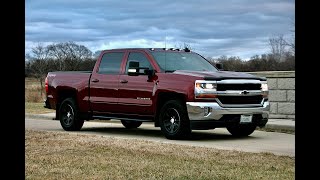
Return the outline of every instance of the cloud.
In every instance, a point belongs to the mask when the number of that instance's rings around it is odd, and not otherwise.
[[[245,58],[258,54],[266,53],[269,51],[267,43],[268,37],[274,34],[283,34],[289,36],[294,18],[295,5],[293,0],[278,0],[264,1],[260,0],[254,1],[244,0],[222,1],[205,0],[195,1],[188,0],[182,1],[171,1],[167,0],[157,1],[141,0],[137,1],[93,0],[89,1],[81,0],[58,0],[52,1],[26,0],[26,52],[30,52],[32,45],[39,42],[52,43],[71,41],[84,44],[93,51],[105,48],[146,47],[162,46],[167,35],[167,46],[174,46],[178,44],[188,43],[195,49],[208,56],[235,55]]]

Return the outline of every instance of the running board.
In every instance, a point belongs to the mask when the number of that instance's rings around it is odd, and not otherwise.
[[[93,116],[93,119],[109,120],[111,119],[120,120],[136,121],[147,122],[153,122],[153,120],[145,120],[141,119],[127,118],[116,117],[108,116]]]

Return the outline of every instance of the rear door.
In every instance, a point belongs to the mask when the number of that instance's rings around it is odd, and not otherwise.
[[[127,74],[129,62],[131,60],[137,61],[140,63],[140,67],[147,67],[150,69],[155,69],[148,57],[146,53],[142,51],[135,51],[131,50],[133,51],[129,51],[128,57],[125,63],[125,69],[124,73],[120,75],[119,82],[119,107],[121,111],[125,114],[144,115],[153,115],[152,108],[152,101],[153,95],[152,97],[153,90],[155,83],[155,79],[148,80],[148,76],[146,75],[132,76],[128,76]]]
[[[91,108],[95,115],[100,114],[110,114],[119,112],[118,102],[119,92],[119,78],[122,65],[124,61],[124,57],[125,53],[124,51],[115,52],[111,51],[103,54],[100,63],[98,67],[93,70],[96,72],[93,72],[90,81],[90,96]]]

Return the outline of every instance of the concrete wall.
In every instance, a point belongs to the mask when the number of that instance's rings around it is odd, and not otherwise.
[[[270,112],[270,118],[275,119],[290,119],[295,120],[295,71],[265,71],[263,72],[247,72],[249,73],[257,76],[266,77],[268,82],[269,92],[269,99],[271,107]]]

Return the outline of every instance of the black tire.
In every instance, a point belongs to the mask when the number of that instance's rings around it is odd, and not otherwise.
[[[68,98],[64,100],[63,101],[60,106],[59,111],[59,115],[60,123],[63,129],[67,131],[77,131],[81,129],[84,123],[84,119],[81,119],[79,118],[78,109],[73,98]]]
[[[141,127],[139,126],[143,123],[140,121],[133,121],[121,120],[121,122],[125,128],[130,129]]]
[[[186,108],[180,101],[176,100],[170,100],[163,105],[160,111],[159,120],[160,125],[162,133],[164,134],[167,139],[184,139],[189,137],[191,133],[190,122],[188,117]]]
[[[236,125],[228,126],[227,129],[233,136],[240,137],[248,136],[254,132],[256,128],[256,125],[252,124],[238,124]]]

